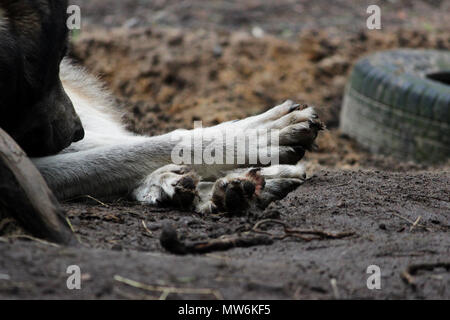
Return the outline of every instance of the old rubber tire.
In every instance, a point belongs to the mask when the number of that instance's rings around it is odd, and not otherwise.
[[[353,138],[372,152],[394,156],[403,159],[410,159],[420,162],[437,162],[444,161],[450,157],[450,51],[400,49],[398,50],[379,52],[363,58],[357,62],[353,69],[348,83],[345,92],[340,122],[340,128],[343,133]]]

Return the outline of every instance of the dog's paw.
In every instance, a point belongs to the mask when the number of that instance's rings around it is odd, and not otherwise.
[[[265,187],[257,199],[257,206],[261,209],[265,208],[274,201],[283,199],[289,193],[294,190],[302,184],[303,184],[306,179],[306,174],[304,166],[300,165],[277,165],[262,169],[262,174],[266,181]]]
[[[251,169],[241,172],[235,172],[217,180],[214,184],[210,201],[207,201],[204,205],[204,209],[212,210],[234,214],[245,212],[259,195],[264,188],[265,182],[264,178],[261,175],[261,169],[257,168],[255,169]]]
[[[142,183],[133,191],[132,195],[137,201],[152,205],[165,206],[172,206],[187,209],[191,208],[196,198],[197,194],[196,188],[199,181],[199,177],[189,166],[167,165],[155,171],[142,181]]]
[[[315,141],[319,132],[325,128],[324,124],[320,121],[314,108],[303,105],[294,104],[290,101],[290,107],[283,110],[287,109],[287,113],[278,118],[267,123],[267,129],[274,129],[279,130],[279,162],[285,164],[294,164],[301,160],[307,150],[312,151],[315,147]]]
[[[319,132],[325,128],[324,124],[320,121],[314,108],[303,105],[297,104],[289,100],[282,104],[271,109],[259,115],[251,117],[232,123],[237,129],[252,130],[263,130],[260,132],[266,132],[271,134],[278,134],[278,146],[274,146],[270,144],[259,144],[258,149],[267,149],[267,154],[271,154],[278,153],[279,163],[286,164],[294,164],[301,160],[307,150],[312,150],[315,146],[315,140]]]
[[[224,177],[219,179],[215,183],[207,182],[203,182],[199,183],[198,188],[200,199],[196,204],[196,212],[204,214],[222,212],[234,215],[245,213],[249,209],[259,208],[264,209],[272,202],[284,198],[287,194],[295,189],[305,181],[306,177],[305,168],[300,165],[276,165],[268,167],[262,168],[243,169],[239,169],[230,173]]]

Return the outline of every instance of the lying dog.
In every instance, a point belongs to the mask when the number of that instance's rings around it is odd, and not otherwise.
[[[59,199],[68,199],[83,195],[110,197],[130,194],[135,200],[154,205],[175,205],[205,213],[217,211],[240,212],[252,206],[266,207],[271,201],[281,198],[302,183],[305,178],[304,167],[295,165],[313,145],[318,132],[323,127],[312,107],[305,108],[288,101],[262,114],[237,121],[227,122],[213,127],[190,130],[181,130],[155,137],[139,136],[125,130],[113,100],[104,88],[93,78],[64,58],[67,48],[67,33],[65,22],[67,2],[59,0],[26,0],[10,1],[0,0],[0,91],[2,98],[0,105],[1,117],[0,126],[13,137],[32,159],[52,190]],[[207,148],[226,151],[237,151],[233,145],[226,145],[220,137],[231,131],[240,132],[243,139],[248,143],[254,138],[255,129],[257,133],[278,130],[278,144],[258,143],[255,149],[246,148],[244,153],[235,155],[232,162],[207,164],[198,162],[191,165],[173,164],[173,150],[181,145],[188,151],[194,139],[184,139],[193,136],[201,137],[202,151]],[[276,154],[280,164],[258,169],[259,165],[268,165],[260,159],[261,150],[271,155]]]

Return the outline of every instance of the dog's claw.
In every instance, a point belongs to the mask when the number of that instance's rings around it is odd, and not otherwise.
[[[290,113],[296,110],[298,110],[298,109],[301,105],[297,103],[296,103],[292,105],[289,109],[288,113]]]

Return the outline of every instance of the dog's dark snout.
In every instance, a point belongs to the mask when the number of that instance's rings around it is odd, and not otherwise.
[[[82,123],[78,124],[77,124],[73,137],[72,141],[74,142],[82,140],[84,138],[85,132],[81,124]]]

